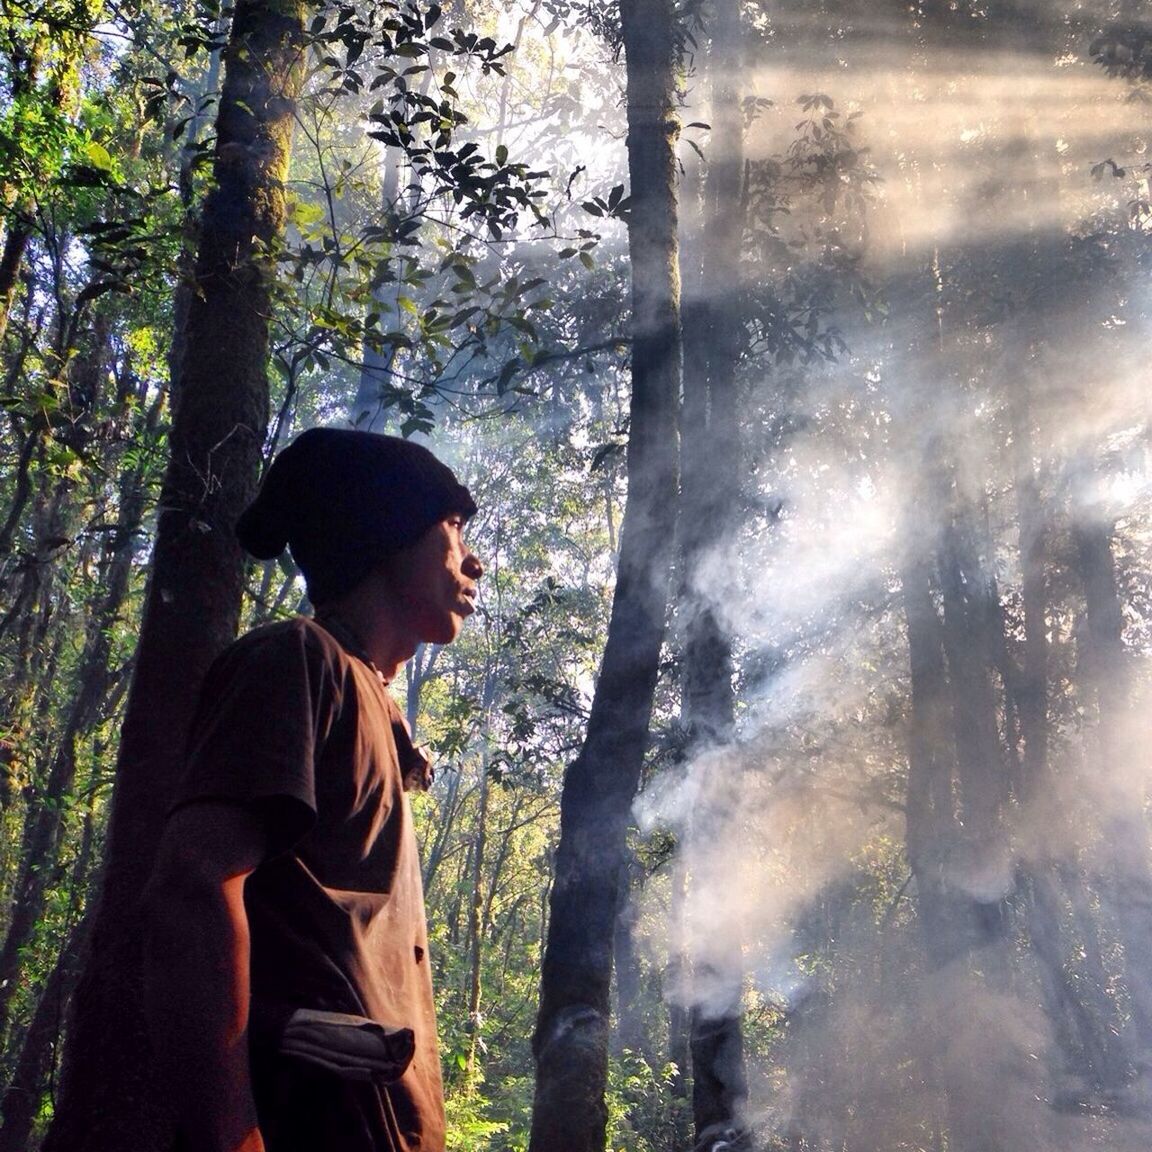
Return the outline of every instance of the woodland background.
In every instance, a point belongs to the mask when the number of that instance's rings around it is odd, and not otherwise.
[[[141,1070],[134,915],[199,676],[236,629],[308,607],[289,561],[246,567],[227,531],[274,450],[307,425],[344,423],[428,438],[478,497],[470,541],[487,566],[481,609],[453,648],[418,651],[402,693],[410,720],[441,766],[434,790],[418,800],[453,1150],[720,1149],[975,1152],[1146,1148],[1152,1134],[1152,878],[1148,815],[1152,536],[1148,365],[1152,10],[1141,0],[619,0],[456,0],[451,4],[266,0],[0,0],[0,1149],[165,1148],[168,1123]]]

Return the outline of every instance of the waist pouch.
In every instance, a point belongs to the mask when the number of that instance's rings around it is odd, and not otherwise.
[[[282,1055],[298,1059],[346,1080],[385,1084],[399,1079],[411,1063],[415,1049],[415,1037],[411,1028],[390,1028],[362,1016],[325,1010],[298,1008],[289,1016],[280,1035],[279,1050]]]

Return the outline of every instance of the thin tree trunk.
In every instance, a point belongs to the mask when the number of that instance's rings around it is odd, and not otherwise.
[[[183,212],[182,229],[182,246],[177,260],[176,277],[172,303],[173,340],[168,351],[169,389],[174,403],[181,393],[181,373],[190,333],[189,316],[196,290],[195,265],[195,240],[198,230],[198,220],[195,202],[195,171],[200,155],[201,136],[209,129],[207,109],[211,98],[219,86],[223,51],[217,46],[209,50],[207,67],[198,90],[189,94],[194,113],[185,127],[179,162],[178,185]],[[225,19],[222,15],[215,23],[214,38],[222,35],[226,27]]]
[[[1019,531],[1024,619],[1024,652],[1023,669],[1017,685],[1016,704],[1024,746],[1021,787],[1021,798],[1033,794],[1036,788],[1048,785],[1048,678],[1049,655],[1047,633],[1046,522],[1033,461],[1033,441],[1027,374],[1022,374],[1013,387],[1010,405]]]
[[[1000,814],[1007,797],[1006,777],[996,721],[996,706],[991,674],[993,664],[994,590],[976,545],[969,508],[961,506],[945,528],[939,564],[944,610],[943,636],[952,692],[958,775],[963,822],[974,853],[996,852],[1001,842]]]
[[[906,808],[906,844],[910,865],[916,878],[919,915],[931,968],[942,968],[966,952],[968,934],[963,921],[955,916],[945,878],[946,861],[955,841],[953,783],[954,757],[950,741],[951,725],[949,691],[941,625],[931,592],[928,566],[919,557],[910,557],[905,564],[902,579],[911,676],[911,713],[909,737],[909,768]]]
[[[5,234],[3,247],[0,251],[0,343],[4,339],[12,306],[15,299],[21,265],[32,233],[32,221],[27,208],[13,213],[12,221]]]
[[[686,867],[680,857],[673,860],[672,886],[669,917],[671,926],[670,957],[666,977],[669,994],[669,1015],[668,1060],[677,1069],[671,1086],[672,1097],[685,1100],[688,1094],[688,1077],[690,1066],[690,1022],[684,994],[686,957],[685,926],[686,883]]]
[[[79,977],[81,954],[91,923],[91,909],[80,915],[84,894],[89,882],[95,835],[95,819],[91,804],[87,813],[80,848],[72,868],[70,914],[78,918],[67,936],[53,970],[40,994],[34,1014],[25,1035],[12,1077],[0,1102],[0,1152],[25,1152],[32,1127],[40,1110],[44,1093],[49,1083],[61,1040],[65,1010]]]
[[[26,1152],[31,1131],[42,1105],[42,1098],[62,1032],[64,1009],[79,977],[80,957],[90,924],[90,918],[87,914],[73,929],[56,964],[42,991],[24,1039],[14,1071],[0,1108],[0,1152]]]
[[[1131,1072],[1129,1052],[1125,1043],[1120,1005],[1111,990],[1112,978],[1104,963],[1104,952],[1099,933],[1099,910],[1088,888],[1083,868],[1063,866],[1057,868],[1056,883],[1067,899],[1080,948],[1080,962],[1084,971],[1082,986],[1094,1027],[1100,1035],[1101,1064],[1098,1069],[1090,1070],[1089,1080],[1106,1095],[1121,1090]]]
[[[677,245],[675,144],[678,128],[674,99],[677,50],[673,6],[666,0],[622,0],[621,17],[627,68],[628,143],[632,206],[629,221],[632,291],[633,350],[628,467],[629,495],[623,519],[617,581],[607,641],[582,752],[566,773],[561,804],[561,831],[541,987],[541,1001],[533,1043],[537,1074],[530,1149],[534,1152],[600,1152],[604,1148],[613,930],[632,802],[640,779],[663,639],[676,508],[677,456],[676,422],[681,358]]]
[[[637,912],[633,894],[639,889],[643,871],[634,852],[629,851],[627,862],[622,873],[613,947],[616,994],[616,1051],[627,1051],[647,1059],[648,1047],[645,1037],[645,1024],[641,1001],[641,980],[640,963],[633,934],[637,921]]]
[[[1144,814],[1144,790],[1117,786],[1125,777],[1123,728],[1131,723],[1128,672],[1123,645],[1123,616],[1112,552],[1112,525],[1093,508],[1084,508],[1075,515],[1072,531],[1078,572],[1084,589],[1086,625],[1081,654],[1081,673],[1090,697],[1095,697],[1097,774],[1105,784],[1102,846],[1110,873],[1109,893],[1124,952],[1125,971],[1137,1053],[1152,1050],[1152,850]]]
[[[1074,1074],[1078,1088],[1058,1088],[1054,1095],[1056,1105],[1076,1109],[1094,1097],[1109,1099],[1121,1091],[1127,1079],[1128,1065],[1120,1040],[1115,1008],[1104,985],[1095,983],[1090,975],[1076,979],[1080,961],[1060,916],[1061,898],[1057,887],[1049,871],[1038,868],[1025,873],[1029,884],[1029,935],[1039,964],[1042,988],[1059,1047],[1065,1058],[1065,1071]]]
[[[912,701],[907,802],[907,849],[917,888],[917,905],[930,973],[947,973],[949,982],[963,979],[966,963],[974,947],[983,941],[979,915],[970,896],[957,888],[951,876],[960,841],[955,814],[953,711],[943,639],[944,628],[934,603],[927,564],[919,557],[909,557],[903,571],[903,590],[910,656]],[[956,1073],[939,1054],[949,1051],[945,1036],[951,1024],[932,1019],[924,1021],[929,1058],[924,1073],[929,1086],[941,1093],[946,1108],[949,1146],[963,1152],[983,1152],[963,1104],[958,1102]],[[956,1010],[951,993],[943,1001],[952,1014]]]
[[[362,351],[363,361],[356,391],[349,414],[352,425],[367,431],[382,431],[386,421],[389,394],[395,387],[391,374],[396,354],[395,346],[384,352],[366,344]],[[388,146],[385,151],[384,174],[381,191],[380,218],[391,226],[399,221],[401,206],[399,180],[401,166],[404,162],[401,150]],[[399,305],[403,286],[398,277],[395,281],[382,283],[373,293],[371,308],[388,312],[395,327],[403,324],[403,313]]]
[[[1018,865],[1027,902],[1028,934],[1038,965],[1045,1004],[1063,1060],[1063,1072],[1071,1074],[1080,1087],[1056,1088],[1054,1101],[1067,1107],[1082,1105],[1089,1093],[1109,1095],[1122,1091],[1129,1067],[1095,936],[1077,940],[1069,916],[1062,915],[1061,860],[1049,846],[1056,843],[1071,853],[1077,831],[1070,827],[1049,769],[1048,660],[1047,519],[1034,464],[1029,372],[1016,372],[1009,400],[1021,563],[1024,624],[1023,665],[1014,692],[1024,748],[1018,787],[1020,801],[1033,813],[1036,823],[1049,830],[1033,854]],[[1083,902],[1084,875],[1078,870],[1068,870],[1068,880],[1080,893],[1069,892],[1072,908]]]
[[[476,1064],[480,1038],[481,1013],[483,986],[483,956],[486,927],[484,914],[484,873],[486,858],[490,784],[488,772],[488,751],[485,747],[481,760],[476,833],[473,848],[468,937],[469,971],[468,1014],[467,1026],[469,1041],[465,1073],[465,1087],[470,1091],[476,1083]]]
[[[66,813],[65,802],[74,784],[77,762],[77,745],[105,716],[105,702],[113,683],[111,660],[111,630],[122,611],[130,589],[134,540],[143,518],[146,495],[145,477],[139,471],[126,474],[121,484],[120,499],[121,516],[115,532],[108,541],[105,563],[101,565],[103,598],[90,614],[80,666],[80,683],[54,753],[43,790],[39,792],[25,823],[20,858],[20,873],[14,887],[12,917],[0,953],[0,1037],[6,1034],[13,995],[19,986],[18,976],[24,951],[41,916]]]
[[[740,12],[737,0],[721,0],[715,7],[709,61],[712,95],[712,132],[704,191],[704,243],[702,247],[702,294],[694,310],[697,321],[685,331],[686,361],[682,431],[682,508],[680,524],[687,612],[683,661],[683,718],[693,752],[730,742],[734,723],[732,640],[702,584],[701,569],[738,521],[743,478],[735,377],[743,335],[737,308],[743,227],[743,119],[740,101]],[[705,931],[691,931],[694,990],[690,1021],[694,1123],[697,1146],[707,1147],[720,1138],[735,1150],[747,1144],[743,1115],[748,1090],[743,1051],[741,950]],[[725,817],[707,786],[688,832],[690,903],[709,903],[717,875],[706,863],[726,840],[720,824]],[[688,340],[698,347],[689,360]]]
[[[7,614],[0,623],[0,636],[13,627],[15,634],[10,652],[10,676],[0,695],[0,710],[21,764],[9,763],[5,800],[13,799],[18,791],[27,798],[35,795],[31,765],[39,734],[51,729],[48,718],[53,706],[53,685],[57,658],[67,632],[62,619],[70,613],[70,606],[54,595],[60,576],[59,549],[70,544],[77,510],[68,485],[57,484],[45,468],[35,473],[35,497],[32,501],[29,530],[33,544],[19,571],[17,591]]]
[[[39,428],[33,427],[24,433],[18,456],[11,502],[8,513],[0,530],[0,560],[12,551],[13,538],[32,491],[31,475],[33,462],[41,442],[42,433]],[[7,583],[6,579],[0,583],[0,589]]]
[[[284,227],[284,188],[295,108],[302,72],[306,0],[240,0],[234,11],[218,118],[213,190],[204,208],[196,273],[197,289],[188,311],[179,395],[173,415],[170,451],[136,664],[119,754],[101,896],[81,984],[74,999],[59,1105],[45,1143],[45,1152],[150,1152],[170,1143],[171,1120],[148,1081],[148,1044],[140,1011],[141,949],[133,915],[153,860],[169,800],[175,786],[198,687],[211,661],[236,633],[243,585],[243,557],[231,527],[254,493],[267,426],[269,395],[266,367],[273,267],[268,257]]]
[[[431,846],[425,849],[425,861],[423,867],[423,888],[430,893],[454,831],[461,804],[460,774],[457,770],[450,775],[441,799],[437,818],[434,822],[435,826],[435,837]]]

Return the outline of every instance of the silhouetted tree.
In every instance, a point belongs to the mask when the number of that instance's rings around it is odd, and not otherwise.
[[[736,2],[718,0],[712,11],[706,70],[711,96],[711,132],[704,186],[698,276],[684,316],[685,370],[682,430],[682,493],[679,537],[683,563],[678,611],[683,619],[681,718],[688,738],[688,755],[732,740],[736,702],[731,635],[710,595],[703,569],[717,548],[727,545],[739,524],[744,481],[737,383],[738,364],[746,351],[741,307],[741,255],[744,237],[744,171],[740,8]],[[703,932],[693,932],[695,977],[701,986],[690,1011],[690,1042],[694,1123],[697,1145],[705,1149],[723,1138],[735,1149],[747,1142],[742,1130],[747,1091],[741,1027],[743,974],[739,955],[726,948],[723,954],[713,955]],[[700,807],[687,831],[683,849],[692,861],[697,845],[708,855],[717,835],[706,781]]]
[[[566,773],[561,803],[561,829],[541,985],[541,1001],[533,1043],[537,1072],[531,1141],[532,1152],[597,1152],[604,1147],[613,933],[632,801],[640,778],[663,639],[677,501],[677,417],[681,372],[675,145],[678,132],[674,90],[678,40],[673,6],[665,0],[623,0],[620,20],[627,68],[628,151],[631,186],[629,227],[632,285],[632,382],[628,450],[629,495],[621,526],[617,581],[606,644],[583,748]]]
[[[255,491],[268,417],[269,393],[266,373],[273,265],[270,257],[285,222],[284,188],[295,107],[303,72],[305,0],[239,0],[233,15],[217,124],[213,189],[204,207],[195,272],[197,289],[188,306],[178,393],[174,397],[169,459],[133,682],[122,736],[100,897],[83,976],[74,1001],[59,1103],[44,1149],[146,1151],[162,1148],[171,1140],[163,1103],[148,1087],[146,1038],[140,1008],[141,953],[134,917],[180,768],[183,739],[207,665],[236,635],[245,560],[230,528]]]

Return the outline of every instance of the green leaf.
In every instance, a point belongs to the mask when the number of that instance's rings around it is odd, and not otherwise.
[[[112,172],[114,165],[111,155],[104,146],[95,141],[87,141],[82,151],[92,166],[103,172]]]

